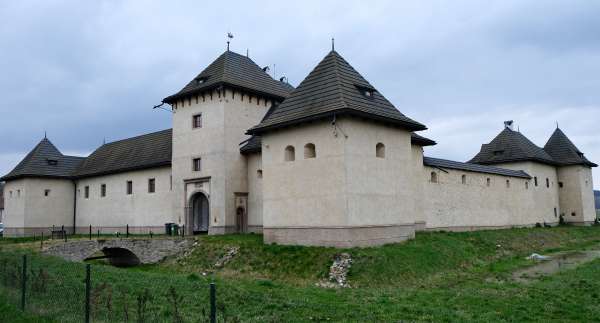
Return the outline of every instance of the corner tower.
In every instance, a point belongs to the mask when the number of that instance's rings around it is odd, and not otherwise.
[[[401,241],[414,237],[416,217],[414,213],[415,200],[421,197],[412,181],[414,176],[411,142],[411,132],[427,128],[402,114],[343,58],[332,49],[283,103],[277,106],[256,126],[247,132],[262,137],[263,202],[263,229],[265,243],[271,243],[347,247],[376,245]]]
[[[558,127],[552,135],[544,147],[544,149],[558,164],[557,168],[560,205],[565,222],[576,224],[590,224],[594,222],[596,218],[593,189],[592,167],[598,167],[595,163],[589,161],[584,155]]]
[[[291,88],[288,84],[273,79],[249,58],[227,50],[177,93],[164,99],[163,102],[171,105],[173,113],[172,183],[175,196],[177,218],[180,224],[185,224],[187,233],[207,232],[212,235],[236,231],[237,205],[243,204],[248,194],[246,161],[239,151],[239,144],[247,138],[244,131],[259,122],[271,105],[279,103],[288,95]]]

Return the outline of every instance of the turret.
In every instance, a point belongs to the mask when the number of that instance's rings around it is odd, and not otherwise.
[[[557,169],[561,215],[565,222],[576,224],[588,224],[593,223],[596,217],[594,204],[593,181],[591,168],[598,165],[588,160],[584,155],[558,127],[552,135],[544,147],[544,149],[553,159],[557,164]]]

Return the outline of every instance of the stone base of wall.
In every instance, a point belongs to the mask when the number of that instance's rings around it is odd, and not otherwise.
[[[590,226],[594,225],[595,221],[586,221],[584,222],[567,222],[567,224],[575,226]]]
[[[341,248],[377,246],[385,244],[401,242],[415,237],[415,224],[408,224],[404,225],[367,226],[353,227],[263,227],[264,243],[275,243],[285,245],[328,246]]]
[[[129,226],[129,234],[143,234],[147,235],[151,232],[154,234],[165,234],[166,232],[164,226]],[[126,234],[127,228],[126,226],[92,226],[92,234],[97,234],[99,230],[101,234],[115,234],[118,232],[121,234]],[[76,234],[89,234],[90,228],[89,226],[84,226],[82,227],[76,227]]]
[[[261,225],[249,225],[248,228],[248,233],[254,233],[259,234],[263,232],[263,226]]]
[[[485,230],[496,230],[516,228],[531,228],[536,226],[535,222],[534,224],[522,225],[513,225],[491,226],[462,226],[444,227],[426,228],[425,231],[433,231],[433,232],[437,231],[458,232],[480,231]],[[546,223],[545,225],[551,226],[553,227],[558,225],[558,221],[554,223]]]
[[[426,229],[426,222],[422,221],[423,222],[415,222],[415,231],[419,232],[421,231],[425,231]]]
[[[237,230],[237,226],[211,226],[208,233],[210,235],[217,235],[228,234],[239,233]],[[263,227],[259,225],[248,225],[248,232],[246,233],[262,233],[263,231]]]

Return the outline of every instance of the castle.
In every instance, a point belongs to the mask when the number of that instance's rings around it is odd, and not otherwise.
[[[179,223],[188,234],[221,234],[237,232],[262,232],[265,243],[333,246],[344,247],[377,245],[412,239],[418,230],[473,230],[559,224],[560,219],[581,226],[595,221],[593,186],[591,167],[597,167],[557,128],[544,147],[538,147],[508,123],[500,133],[467,163],[423,156],[424,148],[437,143],[418,134],[427,127],[404,115],[350,65],[339,53],[332,49],[295,89],[283,79],[275,80],[248,57],[227,50],[181,90],[163,100],[172,110],[172,129],[165,130],[104,144],[86,158],[63,155],[46,137],[8,174],[1,179],[5,182],[5,236],[22,236],[38,234],[61,224],[70,232],[87,233],[89,229],[112,233],[128,225],[131,233],[164,232],[164,223]]]

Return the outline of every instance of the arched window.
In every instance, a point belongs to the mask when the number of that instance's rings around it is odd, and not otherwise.
[[[316,149],[314,144],[310,143],[309,143],[304,146],[304,157],[305,159],[312,158],[316,158]]]
[[[382,143],[378,143],[376,146],[376,157],[381,158],[385,158],[385,145]]]
[[[467,184],[467,180],[466,175],[462,175],[461,179],[462,183],[463,184]]]
[[[294,161],[295,159],[295,148],[292,146],[287,146],[285,149],[285,153],[284,160],[287,161]]]
[[[486,183],[487,186],[489,187],[491,184],[491,179],[489,178],[487,178]]]
[[[431,172],[431,182],[434,183],[438,183],[438,179],[437,174],[436,172]]]

